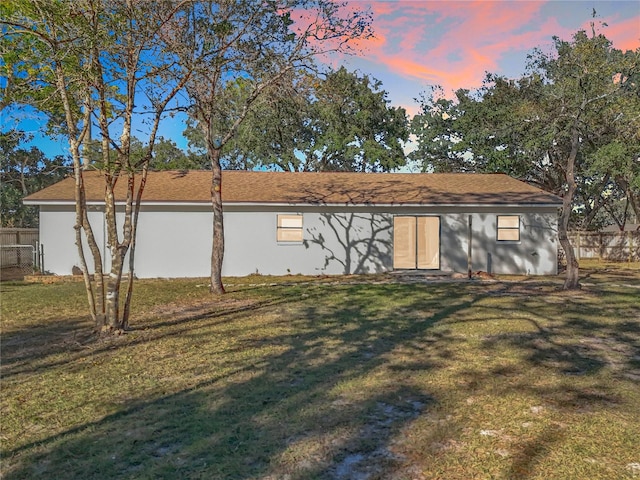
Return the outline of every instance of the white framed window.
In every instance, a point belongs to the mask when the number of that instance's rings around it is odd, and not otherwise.
[[[277,242],[301,243],[303,240],[303,214],[279,214],[277,217]]]
[[[497,215],[497,241],[520,241],[520,216],[516,215]]]

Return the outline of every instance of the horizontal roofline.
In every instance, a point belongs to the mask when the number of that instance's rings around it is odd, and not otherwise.
[[[560,205],[562,201],[560,197],[503,174],[438,174],[331,172],[262,172],[222,171],[225,188],[222,189],[224,205],[293,206],[297,205],[374,206],[386,207],[401,206],[525,205]],[[142,201],[146,205],[202,205],[211,203],[211,171],[165,171],[149,173]],[[70,177],[27,197],[22,201],[27,205],[74,205],[74,180]],[[101,205],[104,201],[104,180],[99,172],[92,171],[85,174],[86,200],[93,205]],[[115,192],[119,205],[123,204],[127,195],[125,183],[119,181]]]
[[[223,206],[262,206],[285,207],[356,207],[360,208],[371,207],[482,207],[492,206],[509,207],[537,207],[544,208],[561,207],[562,203],[551,203],[521,202],[517,203],[507,202],[503,203],[499,202],[475,203],[375,203],[371,202],[365,203],[326,203],[320,202],[298,203],[268,202],[223,202]],[[177,201],[168,202],[163,201],[144,201],[141,206],[207,206],[211,205],[211,201],[205,202]],[[26,205],[46,205],[69,206],[75,205],[75,201],[49,200],[26,200],[22,203]],[[105,204],[103,201],[87,201],[87,206],[101,206]],[[116,201],[116,206],[123,206],[126,202]]]

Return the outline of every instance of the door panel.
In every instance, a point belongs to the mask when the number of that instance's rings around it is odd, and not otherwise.
[[[439,235],[440,229],[440,221],[439,217],[417,217],[417,269],[440,269]]]
[[[416,269],[416,217],[394,217],[394,269]]]
[[[394,217],[394,269],[440,269],[440,218],[435,216],[413,217],[399,217]]]

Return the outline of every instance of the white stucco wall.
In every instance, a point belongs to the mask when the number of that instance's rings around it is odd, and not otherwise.
[[[75,241],[75,210],[73,206],[46,206],[40,206],[39,231],[39,240],[44,249],[44,270],[60,275],[71,275],[73,266],[80,266],[79,254]],[[104,215],[101,207],[89,207],[88,216],[97,242],[101,250],[104,251]],[[85,257],[90,270],[94,270],[93,259],[85,239],[84,243]]]
[[[280,208],[257,212],[229,208],[225,214],[225,260],[223,266],[223,275],[235,276],[256,273],[281,275],[286,274],[325,274],[370,273],[386,271],[392,268],[392,220],[388,214],[338,209],[328,210],[308,207],[300,209]],[[296,244],[278,241],[276,237],[277,217],[279,213],[303,213],[304,242]]]
[[[277,275],[288,274],[323,274],[372,273],[393,270],[393,215],[438,215],[441,219],[441,270],[467,272],[468,218],[472,216],[473,231],[472,240],[473,270],[491,271],[495,273],[557,274],[556,208],[476,207],[472,214],[458,207],[435,208],[345,207],[249,207],[228,206],[225,210],[225,253],[223,276],[240,276],[256,273]],[[144,206],[140,215],[136,256],[136,276],[141,277],[207,277],[210,272],[212,213],[209,205],[174,206]],[[77,250],[74,243],[74,207],[42,206],[40,216],[41,241],[45,249],[45,269],[58,274],[70,274],[73,266],[79,264]],[[279,243],[276,238],[277,214],[303,213],[304,242],[300,244]],[[498,214],[521,216],[521,237],[519,242],[496,242],[496,222]],[[103,213],[97,210],[89,214],[99,244],[104,245]]]
[[[210,264],[213,224],[213,215],[210,206],[194,207],[185,208],[172,206],[170,207],[145,207],[139,217],[137,244],[135,255],[136,275],[140,277],[205,277],[210,275]]]
[[[472,216],[472,270],[504,274],[557,275],[557,216],[556,209],[542,209],[538,212],[532,212],[519,208],[488,208],[472,214],[449,212],[442,216],[441,250],[442,270],[463,272],[467,271],[468,229],[468,217]],[[497,215],[520,215],[520,241],[497,242]]]

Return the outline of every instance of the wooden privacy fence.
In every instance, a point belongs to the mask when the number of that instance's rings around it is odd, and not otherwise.
[[[636,261],[640,261],[640,231],[614,232],[593,232],[581,231],[569,233],[569,238],[573,246],[576,255],[578,259],[585,259],[594,258],[612,261],[624,261],[629,262]]]

